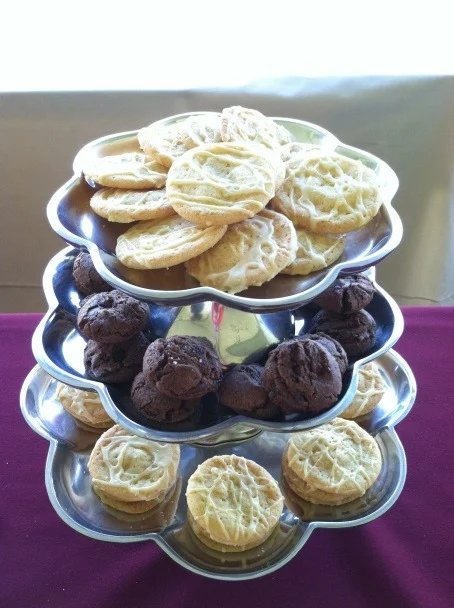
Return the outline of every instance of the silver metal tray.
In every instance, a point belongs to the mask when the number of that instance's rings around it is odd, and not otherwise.
[[[392,298],[376,284],[378,291],[368,309],[377,322],[376,344],[367,356],[350,360],[349,368],[344,376],[342,392],[336,404],[329,410],[317,416],[295,415],[271,421],[257,420],[235,414],[230,410],[219,405],[214,394],[204,396],[198,418],[172,425],[157,425],[142,417],[132,406],[129,393],[130,385],[108,385],[95,381],[86,375],[83,360],[84,338],[78,333],[75,323],[77,311],[81,296],[73,284],[72,267],[77,250],[67,248],[52,258],[44,274],[43,282],[49,310],[36,329],[32,341],[33,352],[38,363],[53,377],[78,388],[97,391],[108,413],[115,421],[136,434],[151,439],[174,442],[213,444],[229,440],[247,439],[263,430],[278,432],[291,432],[317,426],[339,415],[350,403],[356,391],[358,366],[378,357],[385,352],[398,340],[403,330],[403,318],[399,308]],[[285,312],[263,315],[247,313],[207,302],[182,308],[150,305],[150,323],[148,334],[152,338],[178,334],[204,336],[209,338],[215,346],[224,365],[263,360],[271,347],[300,332],[317,310],[311,306],[304,306],[293,313]]]
[[[250,441],[237,445],[227,444],[210,447],[181,445],[180,479],[170,501],[147,516],[130,516],[110,510],[103,505],[92,491],[87,466],[89,455],[98,435],[77,425],[75,420],[63,409],[56,398],[56,381],[37,366],[30,372],[23,385],[20,398],[23,415],[33,430],[50,442],[45,475],[47,491],[52,504],[60,517],[75,530],[95,539],[114,542],[154,541],[175,561],[192,572],[220,580],[242,580],[256,578],[270,573],[281,567],[294,557],[317,528],[343,528],[367,523],[377,518],[392,506],[402,491],[406,475],[406,461],[403,448],[393,427],[408,414],[415,400],[416,386],[413,374],[403,359],[391,350],[376,360],[387,387],[386,394],[374,411],[357,422],[376,437],[383,457],[383,467],[377,482],[361,499],[339,507],[331,507],[312,505],[296,497],[286,486],[281,477],[281,457],[284,446],[290,435],[264,432]],[[238,554],[222,553],[207,548],[194,537],[186,522],[186,504],[185,493],[187,480],[199,463],[216,454],[239,454],[254,460],[266,468],[281,484],[286,504],[278,528],[271,538],[258,548]]]
[[[98,271],[108,283],[135,297],[151,302],[175,306],[181,306],[209,300],[234,308],[251,312],[269,312],[295,308],[309,301],[331,284],[341,272],[360,272],[376,264],[396,248],[402,237],[402,224],[398,215],[391,205],[391,201],[398,188],[398,179],[393,170],[384,162],[371,154],[344,144],[323,128],[303,121],[275,117],[276,122],[291,131],[297,141],[322,145],[328,149],[359,160],[376,172],[381,181],[384,203],[378,215],[364,227],[348,235],[346,249],[340,260],[328,268],[304,277],[280,275],[260,287],[252,287],[238,295],[226,294],[214,288],[200,286],[196,280],[186,274],[183,264],[169,269],[143,271],[126,268],[115,257],[115,249],[118,236],[127,230],[128,225],[108,222],[91,211],[89,201],[94,191],[86,182],[80,171],[85,158],[139,150],[136,130],[107,136],[89,143],[77,155],[74,162],[74,176],[55,193],[48,204],[47,213],[52,228],[70,244],[88,249]],[[157,122],[163,124],[175,124],[198,112],[174,116]]]

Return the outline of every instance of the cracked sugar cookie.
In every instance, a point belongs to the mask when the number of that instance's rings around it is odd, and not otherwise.
[[[177,215],[168,218],[137,223],[117,239],[116,255],[120,262],[129,268],[140,269],[154,269],[171,267],[186,261],[193,257],[201,254],[213,246],[220,240],[227,230],[226,226],[205,227],[197,226]]]
[[[297,225],[310,231],[322,234],[341,234],[355,230],[369,222],[378,212],[382,202],[379,181],[374,172],[359,161],[334,153],[328,153],[321,151],[313,151],[307,154],[303,153],[294,157],[286,163],[286,174],[284,182],[272,202],[272,208],[283,213]]]
[[[88,426],[98,429],[110,428],[113,424],[113,420],[109,417],[102,404],[100,397],[96,392],[80,390],[59,382],[56,395],[58,400],[66,411],[78,420]]]
[[[174,161],[181,156],[188,150],[203,144],[222,141],[220,132],[221,122],[220,116],[216,114],[202,114],[189,117],[184,121],[173,125],[160,125],[155,123],[140,130],[138,134],[139,145],[144,152],[166,167],[171,167]]]
[[[223,110],[221,116],[221,135],[224,142],[247,142],[263,145],[271,149],[281,148],[279,147],[293,141],[293,138],[289,131],[261,113],[255,110],[246,108],[239,106],[232,106]]]
[[[89,159],[83,165],[82,170],[87,181],[113,188],[134,189],[160,188],[165,185],[167,176],[167,168],[141,153],[126,153],[121,154]]]
[[[101,436],[96,443],[90,456],[88,467],[93,486],[103,497],[121,501],[130,502],[162,500],[175,482],[180,458],[180,449],[178,444],[168,444],[148,440],[134,435],[119,426],[115,425]]]
[[[280,272],[291,275],[305,275],[325,268],[337,260],[342,254],[345,248],[346,240],[344,237],[329,236],[312,233],[300,228],[296,228],[298,247],[295,260],[291,264]]]
[[[347,408],[341,415],[342,418],[351,419],[370,413],[379,403],[385,394],[385,383],[376,364],[372,362],[361,367],[358,372],[358,381],[357,390],[353,400]]]
[[[234,455],[218,455],[207,460],[200,465],[189,479],[186,494],[188,506],[188,522],[197,537],[205,544],[214,549],[222,551],[243,551],[260,545],[272,534],[276,527],[283,509],[283,498],[276,480],[262,467],[253,461]]]
[[[318,504],[337,505],[346,503],[363,495],[376,482],[382,466],[382,459],[379,447],[374,438],[353,421],[336,418],[330,422],[310,430],[297,433],[290,438],[283,456],[283,472],[289,485],[294,492],[309,502]]]
[[[270,280],[285,268],[295,257],[297,249],[297,241],[295,229],[290,221],[283,215],[266,209],[254,217],[228,227],[227,231],[220,241],[213,247],[201,255],[189,260],[185,265],[187,272],[194,277],[203,285],[213,287],[229,293],[237,293],[246,289],[251,286],[259,286]]]
[[[176,212],[186,219],[200,225],[223,225],[235,223],[252,217],[262,210],[274,195],[276,187],[283,177],[284,167],[278,155],[261,146],[245,143],[213,143],[200,146],[189,151],[176,161],[170,169],[166,189],[170,203]]]
[[[169,217],[175,214],[166,196],[164,189],[158,190],[130,190],[115,188],[102,188],[93,195],[90,200],[90,206],[96,214],[106,219],[111,222],[126,223]]]

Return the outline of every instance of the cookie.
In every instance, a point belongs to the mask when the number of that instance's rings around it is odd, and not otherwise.
[[[339,277],[332,283],[330,287],[314,299],[314,303],[324,309],[340,314],[349,314],[357,312],[370,304],[376,292],[374,285],[368,278],[360,274],[354,274],[350,275],[343,275]]]
[[[180,449],[178,444],[168,444],[152,441],[136,436],[117,425],[101,435],[96,443],[90,456],[88,467],[94,489],[104,496],[117,500],[128,502],[162,500],[175,482],[180,458]]]
[[[112,497],[93,485],[92,488],[95,493],[100,499],[104,505],[125,513],[138,514],[147,513],[163,502],[163,500],[157,499],[146,501],[123,501]]]
[[[92,340],[88,341],[84,351],[84,363],[87,374],[97,381],[101,382],[114,384],[131,382],[134,378],[142,369],[143,358],[149,342],[142,333],[130,340],[122,343],[116,344],[99,343]]]
[[[235,223],[252,217],[262,210],[275,194],[276,186],[282,179],[284,167],[282,162],[277,154],[261,146],[245,143],[221,143],[203,144],[189,151],[175,161],[169,171],[166,188],[167,195],[172,206],[177,213],[189,221],[206,226],[217,226]]]
[[[262,384],[263,372],[263,367],[259,365],[254,364],[250,365],[237,365],[225,374],[219,387],[218,395],[220,403],[225,406],[229,407],[237,413],[246,416],[259,419],[269,419],[277,416],[280,412],[279,408],[274,404],[269,401],[268,395]]]
[[[87,181],[111,188],[136,189],[161,188],[165,185],[167,176],[167,168],[143,154],[139,153],[125,153],[116,155],[87,159],[82,167],[83,172]]]
[[[294,259],[297,249],[297,242],[295,230],[291,222],[281,214],[266,209],[251,219],[230,226],[221,240],[212,248],[203,254],[188,261],[185,265],[186,271],[203,285],[217,288],[228,293],[238,293],[252,286],[259,286],[273,278],[287,266]]]
[[[315,315],[310,324],[310,329],[311,333],[317,333],[321,332],[329,335],[340,343],[349,357],[356,357],[368,353],[373,347],[375,343],[376,325],[374,318],[368,312],[364,310],[347,315],[343,315],[324,310],[322,310]]]
[[[297,227],[296,230],[298,246],[295,260],[288,266],[282,270],[282,273],[292,275],[306,275],[325,268],[336,261],[342,254],[345,248],[346,240],[344,237],[329,236],[312,233]]]
[[[188,150],[204,144],[218,142],[222,142],[221,131],[221,119],[219,114],[201,114],[188,117],[184,122],[182,126],[181,137],[184,144]]]
[[[208,339],[189,336],[172,336],[166,339],[158,339],[151,343],[145,354],[143,362],[143,369],[144,375],[149,382],[155,384],[157,390],[168,397],[186,400],[198,398],[210,392],[216,391],[218,382],[221,378],[222,368],[219,358]]]
[[[295,156],[302,153],[308,153],[315,150],[320,150],[320,146],[317,146],[312,144],[297,142],[292,142],[284,145],[280,148],[279,153],[284,163],[289,161]]]
[[[310,502],[330,505],[343,504],[361,496],[376,482],[382,466],[382,457],[376,440],[354,422],[336,418],[330,422],[310,430],[293,434],[288,443],[283,456],[283,473],[289,485],[294,492]]]
[[[112,288],[99,274],[96,269],[89,253],[81,251],[74,260],[73,270],[72,274],[76,288],[83,294],[87,296],[96,293],[111,291]]]
[[[221,116],[221,134],[223,142],[248,142],[263,145],[271,149],[276,149],[292,141],[293,137],[285,128],[278,125],[270,118],[268,118],[258,111],[238,106],[232,106],[223,110]]]
[[[128,296],[119,290],[90,295],[83,301],[77,316],[77,326],[80,332],[87,338],[95,341],[114,344],[124,342],[132,338],[143,330],[147,324],[149,316],[149,309],[148,305]]]
[[[102,188],[93,195],[90,200],[90,205],[95,213],[111,222],[124,223],[164,218],[169,217],[175,214],[165,194],[165,190],[128,190],[117,188]]]
[[[113,422],[104,409],[98,393],[80,390],[59,382],[56,394],[57,398],[65,410],[75,418],[86,425],[97,429],[108,428],[112,426]]]
[[[356,392],[353,400],[347,408],[341,415],[342,418],[349,419],[353,419],[371,412],[380,402],[385,394],[386,390],[384,381],[376,364],[372,362],[361,367],[358,371],[358,383]]]
[[[189,478],[186,495],[188,507],[188,522],[197,537],[204,543],[213,548],[224,551],[243,551],[259,545],[270,536],[278,524],[283,508],[283,498],[277,483],[265,469],[253,461],[234,455],[217,455],[203,462]]]
[[[200,403],[199,399],[181,399],[164,395],[158,391],[155,384],[148,381],[143,373],[139,373],[134,380],[131,389],[131,396],[133,404],[142,415],[154,422],[163,423],[170,423],[179,422],[190,417],[196,412],[199,407]]]
[[[140,130],[138,136],[140,146],[145,153],[166,167],[171,167],[175,160],[191,149],[206,143],[222,142],[220,130],[221,122],[219,115],[211,113],[190,116],[185,120],[173,125],[164,125],[155,123]]]
[[[327,334],[321,333],[313,333],[309,334],[302,334],[296,339],[305,340],[316,341],[328,351],[336,361],[339,367],[341,375],[344,374],[348,366],[348,359],[345,351],[339,342]]]
[[[270,401],[280,407],[285,414],[300,412],[313,415],[318,414],[330,408],[337,400],[342,388],[342,377],[338,363],[318,339],[307,339],[295,339],[284,342],[272,350],[265,364],[263,379],[263,384],[268,393]]]
[[[148,269],[167,268],[182,263],[195,256],[199,255],[215,245],[226,232],[226,226],[217,226],[205,227],[197,226],[177,215],[168,218],[137,223],[120,236],[117,241],[116,254],[121,263],[130,268],[139,269]]]
[[[272,208],[286,215],[296,226],[321,234],[343,234],[359,228],[369,222],[378,212],[382,202],[379,180],[373,171],[359,161],[334,153],[318,151],[296,155],[286,163],[286,176],[283,184],[272,201]]]

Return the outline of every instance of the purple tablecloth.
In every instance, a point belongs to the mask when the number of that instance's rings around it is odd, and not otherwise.
[[[18,399],[21,384],[34,363],[30,348],[30,339],[40,315],[0,315],[0,376],[1,447],[0,474],[2,495],[0,543],[3,555],[0,605],[9,608],[23,607],[106,608],[149,606],[168,608],[210,606],[311,607],[385,608],[447,608],[454,605],[453,547],[452,505],[454,501],[452,433],[453,429],[452,399],[454,382],[454,308],[405,308],[406,329],[396,348],[411,365],[418,383],[418,397],[412,412],[397,428],[408,457],[408,478],[400,499],[385,515],[368,525],[342,530],[317,530],[298,556],[280,570],[264,578],[240,583],[218,582],[192,574],[177,565],[151,542],[120,545],[92,540],[77,533],[61,521],[49,503],[44,484],[44,469],[48,443],[33,433],[21,416]]]

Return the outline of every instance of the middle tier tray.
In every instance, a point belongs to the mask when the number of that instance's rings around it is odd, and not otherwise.
[[[214,444],[249,439],[260,431],[289,432],[310,428],[324,423],[341,414],[350,403],[356,391],[358,368],[387,352],[403,332],[403,318],[398,306],[386,292],[376,285],[377,293],[367,309],[375,319],[377,326],[376,341],[372,350],[363,357],[349,360],[349,367],[343,378],[343,387],[337,403],[325,413],[310,417],[301,414],[277,418],[269,421],[254,419],[236,414],[218,403],[216,395],[212,393],[203,398],[198,417],[176,424],[153,424],[134,410],[130,397],[130,385],[103,384],[92,379],[85,373],[83,360],[84,340],[76,328],[76,313],[82,297],[75,287],[72,278],[72,266],[78,250],[67,248],[52,258],[45,272],[43,282],[49,310],[35,331],[32,344],[34,356],[43,369],[56,379],[80,389],[97,391],[106,410],[113,420],[137,435],[152,439],[171,442]],[[150,305],[150,322],[147,332],[149,339],[174,335],[206,336],[214,345],[224,365],[263,361],[270,349],[284,340],[299,334],[310,321],[317,309],[307,305],[292,313],[286,312],[263,315],[246,313],[208,301],[187,307],[165,307]]]

